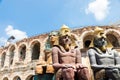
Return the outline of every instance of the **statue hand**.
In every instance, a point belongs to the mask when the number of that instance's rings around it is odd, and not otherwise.
[[[87,67],[82,64],[76,64],[76,66],[77,70],[79,68],[85,68]]]
[[[75,67],[73,65],[67,64],[62,66],[64,67],[62,68],[73,68],[74,70]]]

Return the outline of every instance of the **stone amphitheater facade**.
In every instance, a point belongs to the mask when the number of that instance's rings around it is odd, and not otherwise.
[[[37,63],[41,62],[45,62],[47,60],[44,60],[46,55],[45,51],[44,53],[45,48],[45,44],[48,38],[48,34],[50,33],[45,33],[47,34],[41,34],[37,36],[29,37],[31,38],[26,38],[22,40],[15,43],[11,43],[7,46],[1,47],[0,50],[0,80],[33,80],[34,75],[36,75],[35,66],[36,68]],[[89,63],[89,62],[86,56],[87,55],[85,55],[90,43],[91,42],[93,37],[93,33],[95,26],[87,26],[87,27],[72,29],[72,33],[75,35],[78,40],[78,45],[82,53],[82,60],[83,64],[87,64],[88,67]],[[117,26],[98,26],[104,29],[107,36],[107,37],[110,41],[114,47],[115,49],[119,51],[120,43],[120,28]]]

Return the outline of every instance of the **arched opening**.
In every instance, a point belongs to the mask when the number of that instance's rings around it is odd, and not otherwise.
[[[8,78],[6,77],[4,78],[2,79],[4,80],[8,80]]]
[[[20,48],[20,49],[19,53],[20,51],[19,56],[20,61],[24,61],[26,56],[26,46],[24,45],[23,44]]]
[[[118,40],[116,36],[112,34],[108,34],[106,35],[108,39],[111,43],[113,46],[114,47],[120,47],[119,41]]]
[[[2,54],[1,61],[1,67],[3,67],[5,62],[6,53],[5,52]]]
[[[32,48],[32,60],[36,60],[39,59],[40,51],[40,43],[39,42],[35,42]]]
[[[12,65],[14,57],[15,51],[15,47],[13,45],[10,49],[10,55],[9,60],[10,58],[9,62],[10,60],[10,65]]]
[[[90,40],[86,40],[84,44],[86,49],[87,48],[88,48],[91,42]]]
[[[83,43],[84,48],[88,48],[89,47],[91,42],[93,38],[93,35],[86,35],[83,40],[84,45]]]
[[[22,79],[18,76],[17,76],[12,79],[14,80],[20,80]]]
[[[34,76],[32,75],[31,75],[27,77],[26,80],[34,80]]]

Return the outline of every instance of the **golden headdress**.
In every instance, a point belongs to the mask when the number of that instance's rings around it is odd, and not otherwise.
[[[93,38],[89,47],[95,47],[93,41],[95,38],[98,38],[102,37],[106,38],[107,42],[106,48],[107,47],[108,48],[112,48],[113,47],[109,40],[108,41],[108,37],[107,39],[106,36],[104,32],[104,29],[101,28],[97,26],[98,27],[95,27],[93,34],[94,37]]]
[[[69,35],[70,37],[70,33],[71,31],[69,27],[65,25],[63,25],[60,30],[60,36]]]
[[[76,42],[74,42],[78,39],[75,37],[76,36],[72,34],[70,28],[68,26],[64,25],[63,25],[60,30],[59,34],[60,36],[64,36],[67,35],[71,38],[72,42],[71,46],[76,46]]]

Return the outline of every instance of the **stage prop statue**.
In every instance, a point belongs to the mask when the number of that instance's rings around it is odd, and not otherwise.
[[[81,55],[80,51],[76,45],[76,40],[75,36],[71,33],[71,31],[68,26],[63,25],[60,30],[59,33],[59,35],[58,44],[53,46],[52,49],[52,54],[53,66],[55,70],[55,80],[89,80],[89,72],[87,67],[81,64]]]
[[[48,35],[48,39],[45,45],[45,51],[44,49],[45,55],[45,59],[47,65],[46,72],[47,73],[54,73],[54,70],[52,64],[52,48],[54,45],[58,45],[58,32],[57,31],[53,31],[49,33],[51,34]]]
[[[58,31],[53,31],[49,33],[48,36],[47,40],[46,40],[44,52],[44,56],[41,56],[44,58],[41,60],[40,61],[37,65],[36,68],[36,70],[35,70],[37,74],[51,73],[54,74],[54,69],[52,63],[52,49],[53,45],[57,45],[58,44],[57,40],[58,42]]]
[[[112,49],[112,45],[108,39],[106,37],[103,29],[99,27],[96,27],[94,31],[94,38],[90,45],[90,50],[89,48],[88,53],[90,61],[91,67],[94,73],[94,76],[95,80],[120,80],[120,58],[118,54],[119,54],[116,50]]]

